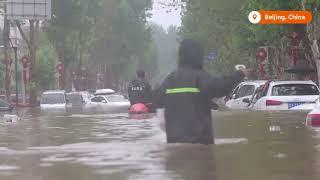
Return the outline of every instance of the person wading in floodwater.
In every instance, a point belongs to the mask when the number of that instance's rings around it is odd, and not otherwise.
[[[151,106],[150,104],[152,101],[152,90],[151,86],[146,79],[146,72],[142,70],[138,70],[137,73],[137,79],[134,80],[130,82],[128,89],[128,94],[131,106],[139,103],[145,104],[147,106]],[[153,107],[149,107],[150,109]]]
[[[242,69],[229,76],[218,78],[211,77],[203,68],[204,50],[200,43],[190,39],[185,39],[180,43],[178,68],[170,74],[154,92],[154,103],[158,109],[164,108],[165,126],[168,143],[189,143],[210,144],[214,144],[213,130],[211,114],[212,103],[211,99],[226,96],[241,81],[250,74],[250,70]]]

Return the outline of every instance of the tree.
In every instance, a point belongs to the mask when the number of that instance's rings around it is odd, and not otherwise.
[[[56,88],[55,87],[55,65],[58,58],[58,57],[54,48],[44,35],[44,33],[41,33],[39,45],[40,45],[40,47],[37,52],[37,68],[36,70],[38,75],[37,78],[37,87],[40,91],[44,91],[52,89]]]
[[[146,26],[147,11],[151,8],[152,0],[108,0],[110,1],[98,0],[91,1],[83,0],[58,0],[53,2],[53,9],[54,17],[51,21],[46,23],[45,30],[48,38],[55,48],[60,60],[66,65],[68,69],[76,67],[79,69],[83,66],[93,70],[89,74],[104,73],[106,83],[110,84],[129,79],[138,67],[143,66],[147,66],[146,70],[153,74],[155,52],[150,29]]]
[[[152,30],[153,36],[153,41],[155,42],[157,50],[157,59],[158,69],[159,73],[157,79],[161,79],[174,69],[177,65],[178,56],[178,28],[174,26],[170,26],[167,31],[162,27],[156,24],[151,24],[150,26]]]
[[[23,30],[21,26],[21,22],[17,20],[15,21],[20,33],[27,45],[30,56],[31,62],[30,71],[29,90],[30,96],[29,94],[30,100],[29,104],[34,105],[38,104],[37,103],[37,83],[36,81],[37,77],[36,66],[37,66],[36,62],[37,47],[38,49],[37,39],[36,39],[39,34],[40,21],[38,20],[28,20],[29,28],[29,37]]]

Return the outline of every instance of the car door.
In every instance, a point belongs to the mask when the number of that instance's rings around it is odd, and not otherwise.
[[[242,86],[241,86],[237,94],[236,93],[235,108],[238,109],[246,109],[248,108],[248,104],[242,101],[247,98],[251,99],[251,98],[254,93],[255,89],[255,85],[251,84],[247,84]]]
[[[226,98],[228,99],[226,103],[226,107],[231,108],[229,109],[234,109],[236,105],[236,93],[237,95],[240,88],[243,84],[241,84],[235,88],[231,94],[232,95],[230,95]]]
[[[105,98],[101,96],[98,96],[91,98],[91,100],[89,104],[90,104],[89,107],[93,107],[97,108],[102,107],[105,103]]]
[[[10,104],[2,100],[0,100],[0,111],[8,111],[12,110],[12,108]]]
[[[256,110],[259,109],[259,102],[258,102],[263,96],[262,86],[260,87],[258,87],[255,91],[254,95],[252,97],[249,106],[248,104],[248,108],[252,110]]]
[[[266,99],[269,89],[269,83],[271,82],[267,82],[267,83],[263,85],[257,89],[257,94],[253,99],[251,103],[251,106],[253,110],[265,110],[266,108]]]

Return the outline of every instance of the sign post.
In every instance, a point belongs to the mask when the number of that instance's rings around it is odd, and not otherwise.
[[[14,21],[19,20],[17,21],[30,20],[38,21],[41,20],[50,20],[51,18],[51,0],[7,0],[0,2],[0,3],[4,4],[4,24],[9,24],[9,20]],[[23,99],[24,103],[25,101],[25,86],[28,79],[28,72],[27,74],[28,69],[24,63],[22,62],[24,67],[23,68],[23,78],[24,83],[21,82],[23,90],[22,94],[24,94]],[[32,90],[30,93],[30,99],[32,104],[35,98],[35,94]],[[18,57],[18,48],[19,48],[15,42],[16,46],[15,52],[16,60]],[[30,39],[30,44],[33,45],[34,41]],[[31,31],[31,27],[30,29],[30,33],[34,34],[35,32],[36,31]],[[7,44],[5,41],[5,46],[6,50],[4,51],[7,51]],[[35,62],[35,59],[32,59],[32,62]],[[32,55],[31,56],[32,58],[36,58]],[[23,31],[19,32],[23,34]],[[16,61],[16,65],[17,67],[17,63]],[[17,68],[15,68],[16,70],[17,72]],[[17,83],[16,81],[16,85],[17,87]],[[9,38],[9,34],[8,37],[6,38]],[[34,90],[36,89],[31,88]]]

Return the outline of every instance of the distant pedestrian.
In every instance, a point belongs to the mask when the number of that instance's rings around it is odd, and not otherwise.
[[[146,75],[145,71],[140,70],[138,71],[137,72],[137,79],[134,80],[129,83],[128,92],[128,94],[131,105],[138,104],[138,103],[147,104],[152,102],[152,89],[150,85],[146,79]]]

